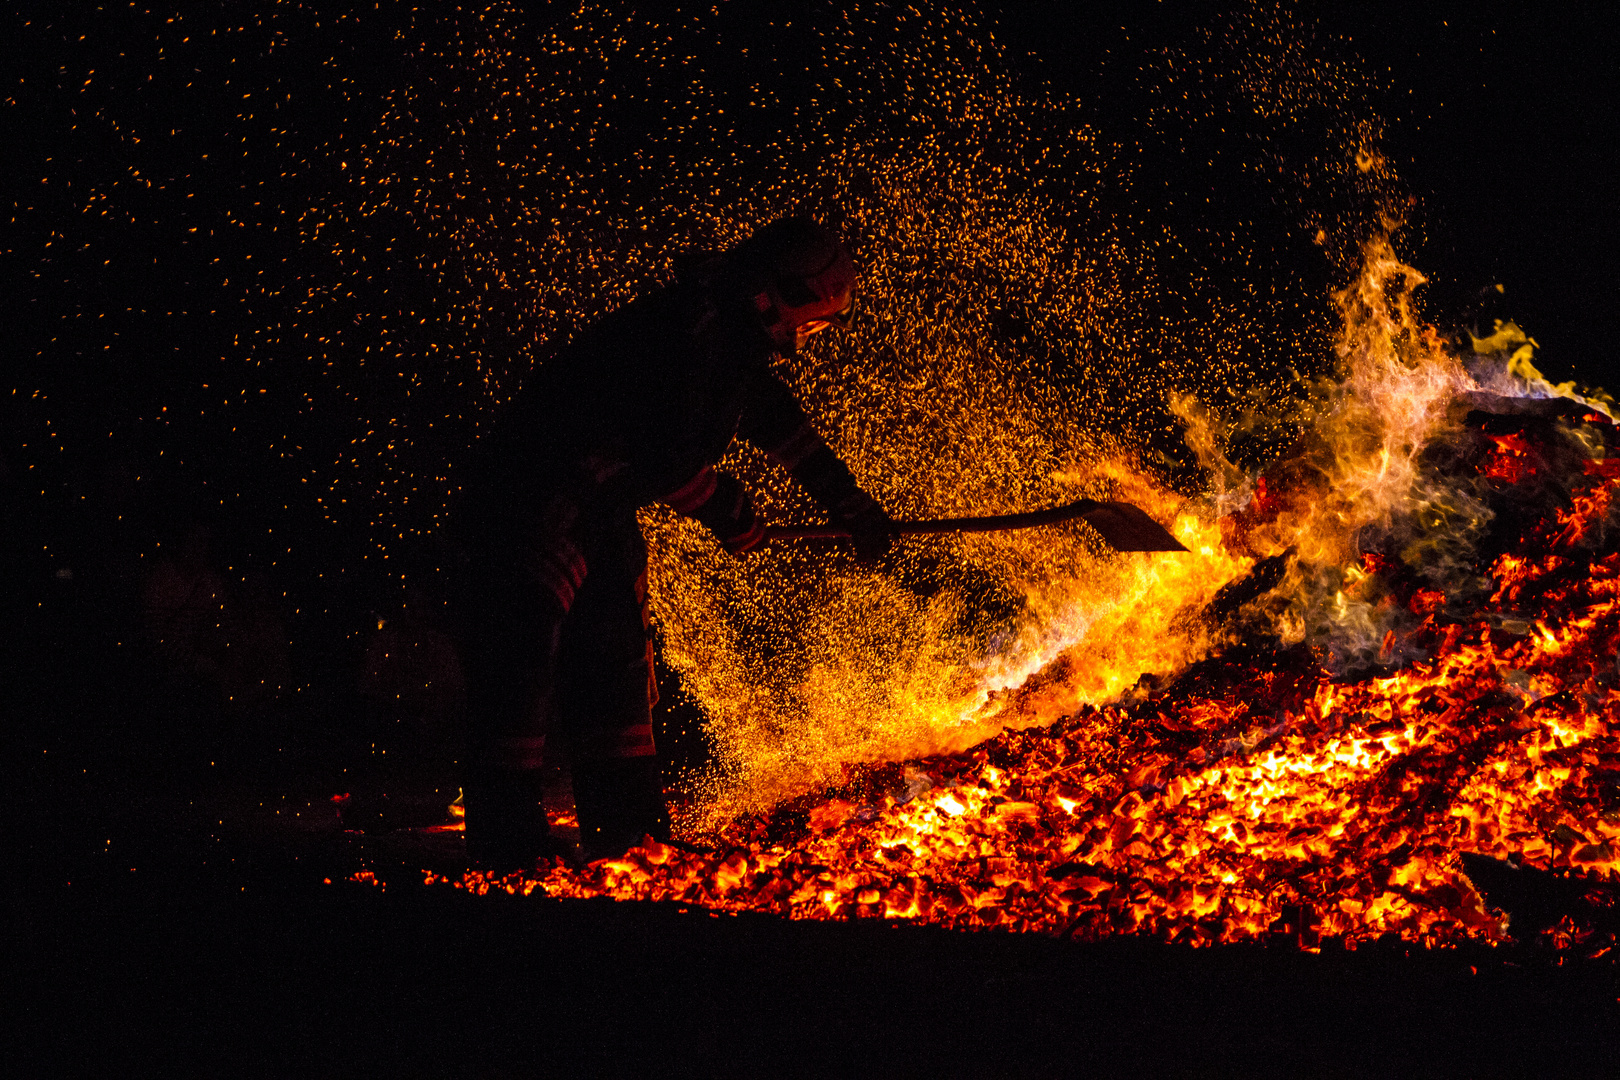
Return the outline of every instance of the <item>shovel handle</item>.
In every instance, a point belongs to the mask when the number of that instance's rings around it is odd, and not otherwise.
[[[905,520],[893,522],[893,532],[897,534],[932,534],[954,532],[981,532],[1028,528],[1059,523],[1075,519],[1104,505],[1097,500],[1084,499],[1062,506],[1039,511],[998,515],[925,520]],[[851,535],[847,528],[831,524],[812,526],[768,526],[765,530],[765,540],[845,538]]]

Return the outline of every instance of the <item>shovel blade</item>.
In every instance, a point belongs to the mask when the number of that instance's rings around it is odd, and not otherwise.
[[[1137,552],[1184,551],[1188,550],[1167,530],[1136,505],[1120,502],[1106,502],[1078,516],[1096,530],[1111,547],[1122,552]]]

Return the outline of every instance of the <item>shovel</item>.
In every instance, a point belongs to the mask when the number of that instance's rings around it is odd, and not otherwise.
[[[980,532],[1021,529],[1080,519],[1093,527],[1111,547],[1120,552],[1187,551],[1175,537],[1138,507],[1127,503],[1083,499],[1063,506],[1032,512],[972,517],[892,522],[895,534],[928,534],[954,532]],[[850,530],[837,525],[813,526],[770,526],[765,529],[765,540],[778,540],[850,537]]]

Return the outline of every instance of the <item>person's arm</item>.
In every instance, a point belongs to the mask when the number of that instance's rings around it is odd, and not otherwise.
[[[706,466],[691,480],[664,500],[679,512],[695,518],[710,529],[729,553],[739,556],[757,547],[764,540],[764,524],[759,519],[750,496],[737,479]]]
[[[864,561],[879,558],[888,551],[892,538],[892,520],[879,504],[859,486],[848,468],[826,443],[785,385],[772,376],[759,379],[737,432],[788,470],[829,514],[835,523],[849,527],[858,557]]]

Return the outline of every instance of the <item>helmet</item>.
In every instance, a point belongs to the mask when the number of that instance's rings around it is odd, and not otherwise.
[[[827,327],[848,329],[857,274],[848,251],[831,232],[807,216],[780,219],[760,229],[734,251],[734,256],[747,275],[753,306],[767,332],[779,347],[789,349],[802,346],[809,335]]]

